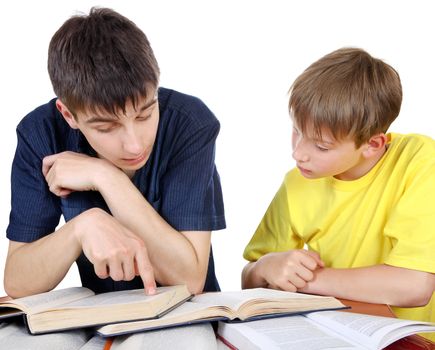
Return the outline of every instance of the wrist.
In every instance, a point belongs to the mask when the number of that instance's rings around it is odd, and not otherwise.
[[[72,236],[77,244],[82,248],[82,243],[85,235],[89,227],[94,227],[95,225],[94,219],[96,215],[100,215],[101,209],[97,208],[92,208],[83,212],[72,219],[65,225],[69,225],[70,231],[71,229]]]
[[[126,179],[128,179],[127,175],[120,169],[115,166],[111,163],[103,159],[99,159],[99,165],[98,169],[94,174],[93,182],[95,185],[95,190],[101,193],[105,192],[107,188],[108,189],[116,187]]]
[[[306,284],[304,288],[298,289],[298,291],[311,294],[330,295],[335,295],[333,290],[333,286],[338,282],[335,278],[333,269],[329,268],[318,268],[313,271],[314,278]]]
[[[260,257],[257,261],[252,263],[248,266],[249,270],[247,271],[249,275],[249,279],[254,286],[257,287],[267,287],[268,283],[267,278],[267,270],[264,258],[267,255]]]

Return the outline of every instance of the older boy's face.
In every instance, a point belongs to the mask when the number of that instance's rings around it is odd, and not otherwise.
[[[293,157],[300,172],[305,177],[311,179],[333,176],[342,180],[353,180],[361,176],[360,170],[364,165],[365,159],[362,154],[363,150],[363,146],[357,149],[353,140],[347,139],[338,141],[333,138],[330,132],[326,130],[322,130],[322,139],[318,139],[315,135],[313,128],[308,126],[304,135],[296,126],[293,129],[292,137]]]
[[[150,97],[138,100],[135,109],[131,101],[127,103],[125,113],[121,113],[117,116],[105,114],[77,113],[77,126],[84,135],[91,146],[97,153],[99,157],[107,160],[122,170],[130,176],[132,176],[136,170],[144,166],[148,159],[152,151],[156,136],[159,118],[159,110],[157,98],[155,94],[150,94]]]

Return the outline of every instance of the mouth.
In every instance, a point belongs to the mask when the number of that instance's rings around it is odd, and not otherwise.
[[[143,152],[139,157],[128,159],[123,159],[123,162],[128,165],[130,166],[134,166],[139,164],[143,162],[147,159],[147,152]]]
[[[302,174],[304,175],[308,175],[312,174],[312,171],[304,168],[298,165],[297,166],[297,167]]]

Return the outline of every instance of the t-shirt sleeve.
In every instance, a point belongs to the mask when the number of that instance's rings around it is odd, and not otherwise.
[[[161,214],[171,226],[178,230],[189,231],[211,231],[225,228],[224,206],[220,179],[215,164],[215,144],[220,128],[219,121],[209,115],[207,123],[188,123],[174,140],[173,150],[174,154],[169,161],[168,168],[162,179]],[[203,106],[201,113],[211,113]],[[199,113],[195,111],[191,113]]]
[[[431,159],[416,167],[414,171],[409,177],[408,183],[400,198],[397,204],[392,210],[389,218],[384,230],[384,235],[391,240],[393,247],[391,251],[385,260],[385,264],[435,273],[435,241],[434,237],[435,227],[435,159]]]
[[[42,173],[42,157],[37,150],[41,150],[44,146],[41,145],[42,140],[39,138],[37,133],[32,133],[21,124],[17,129],[17,146],[12,165],[11,180],[11,208],[9,224],[7,230],[7,238],[14,241],[29,242],[36,240],[54,231],[59,221],[61,213],[60,212],[59,199],[50,192]],[[23,135],[32,135],[30,138]]]
[[[273,252],[280,252],[292,249],[299,249],[303,248],[304,242],[297,236],[293,232],[291,224],[291,210],[288,198],[289,182],[288,174],[274,197],[260,223],[254,234],[244,251],[243,256],[247,261],[255,261],[264,255]]]

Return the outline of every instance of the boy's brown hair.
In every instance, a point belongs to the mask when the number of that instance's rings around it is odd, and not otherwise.
[[[308,124],[313,126],[317,137],[321,137],[321,128],[327,128],[337,141],[349,137],[353,139],[357,148],[369,140],[371,136],[381,133],[385,133],[390,125],[399,114],[402,98],[402,89],[399,75],[391,66],[378,59],[374,58],[363,50],[355,48],[343,48],[326,55],[308,67],[296,80],[290,89],[289,111],[296,125],[304,132]]]
[[[69,109],[73,114],[78,111],[107,112],[115,115],[121,110],[125,112],[125,104],[130,100],[135,107],[138,98],[144,97],[158,86],[159,68],[151,47],[145,35],[132,21],[110,9],[100,8],[92,8],[89,15],[80,15],[74,16],[67,20],[52,37],[49,47],[48,56],[48,70],[55,94]]]

